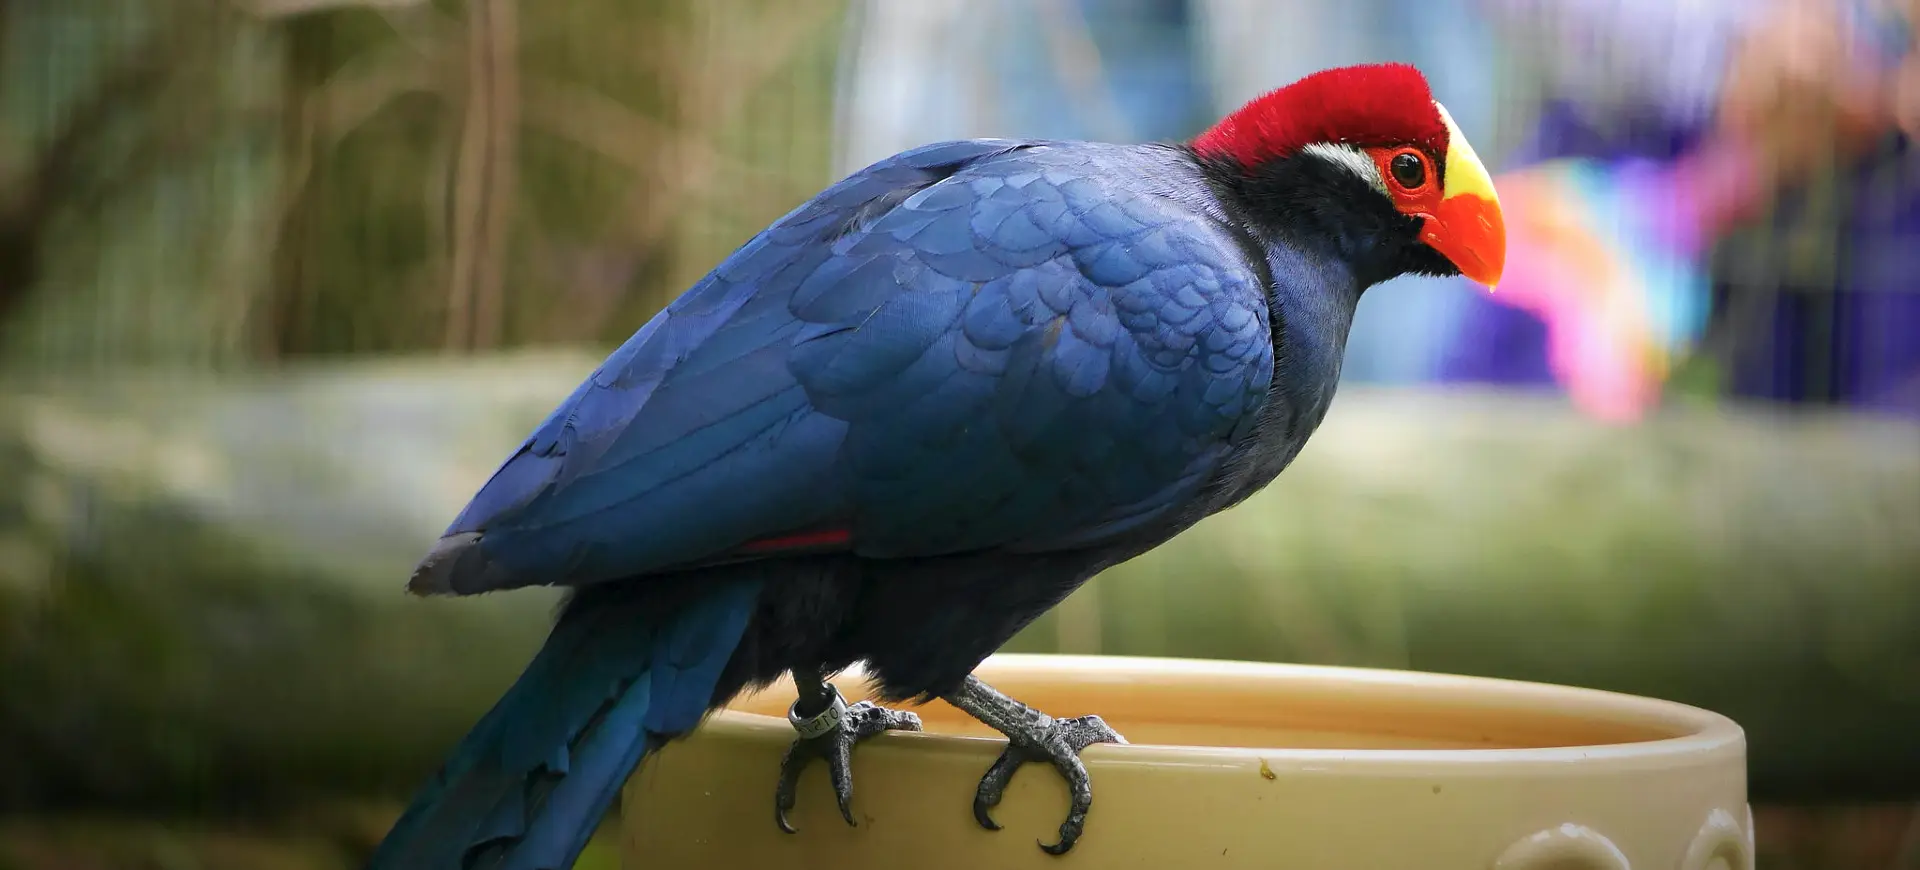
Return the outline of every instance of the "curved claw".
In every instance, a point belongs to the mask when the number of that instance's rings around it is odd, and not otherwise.
[[[1049,761],[1068,783],[1071,800],[1069,812],[1059,829],[1059,840],[1052,844],[1036,841],[1041,849],[1052,855],[1062,855],[1069,851],[1081,836],[1092,801],[1091,779],[1078,755],[1085,747],[1098,743],[1124,744],[1126,740],[1096,715],[1050,722],[1035,734],[1011,736],[1009,746],[982,777],[973,805],[975,820],[987,830],[999,830],[1000,826],[992,819],[989,810],[1000,802],[1014,772],[1026,762]]]
[[[1076,752],[1093,742],[1113,742],[1101,739],[1095,739],[1075,747],[1075,754],[1057,755],[1050,759],[1069,785],[1070,797],[1070,809],[1067,819],[1061,824],[1059,841],[1052,845],[1041,844],[1041,848],[1050,854],[1059,855],[1070,850],[1084,829],[1084,823],[1092,802],[1091,780]],[[1119,735],[1115,733],[1110,735],[1115,742],[1120,740]]]
[[[976,792],[973,808],[975,819],[983,828],[993,831],[1001,830],[1001,826],[991,817],[990,810],[1000,802],[1014,773],[1026,762],[1039,759],[1021,748],[1010,743],[983,776]]]
[[[797,829],[791,824],[787,814],[796,804],[796,789],[799,775],[811,758],[812,753],[804,751],[804,740],[796,740],[787,750],[783,757],[776,792],[775,808],[777,825],[785,832],[791,834],[797,833]]]
[[[853,746],[884,731],[921,731],[922,723],[916,714],[891,710],[864,701],[844,707],[838,722],[828,729],[809,735],[804,731],[789,747],[783,759],[775,796],[776,823],[785,833],[794,834],[797,830],[788,817],[788,812],[796,806],[798,780],[807,765],[816,758],[825,759],[841,817],[851,826],[858,826],[851,809],[852,781],[850,761]]]

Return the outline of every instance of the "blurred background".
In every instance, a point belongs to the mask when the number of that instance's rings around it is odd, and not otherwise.
[[[411,790],[517,673],[542,638],[554,599],[541,592],[423,603],[400,593],[408,569],[496,464],[607,351],[747,237],[842,174],[916,143],[978,135],[1144,140],[1187,138],[1245,99],[1322,67],[1388,58],[1419,64],[1497,177],[1512,234],[1507,282],[1494,295],[1457,280],[1398,279],[1364,298],[1336,411],[1295,467],[1264,494],[1091,584],[1016,640],[1012,649],[1339,663],[1545,680],[1659,696],[1723,711],[1748,729],[1762,870],[1913,870],[1920,865],[1920,174],[1908,143],[1920,126],[1920,63],[1907,55],[1917,10],[1899,0],[597,0],[0,0],[0,869],[346,868],[357,865]]]

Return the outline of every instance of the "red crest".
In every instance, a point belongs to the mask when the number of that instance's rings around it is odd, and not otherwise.
[[[1322,143],[1364,146],[1413,145],[1444,161],[1449,135],[1423,75],[1412,65],[1391,63],[1342,67],[1321,71],[1254,99],[1193,140],[1192,145],[1203,156],[1228,158],[1248,167],[1293,154],[1309,144]]]

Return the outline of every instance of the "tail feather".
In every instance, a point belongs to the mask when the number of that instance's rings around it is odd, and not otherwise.
[[[758,581],[715,580],[695,597],[666,615],[659,612],[659,597],[623,583],[582,589],[567,605],[542,649],[515,683],[454,750],[437,775],[419,793],[377,849],[367,870],[565,870],[571,866],[631,771],[667,739],[693,729],[708,710],[723,669],[744,632],[760,588]]]

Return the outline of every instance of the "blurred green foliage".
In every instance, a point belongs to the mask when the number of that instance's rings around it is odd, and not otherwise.
[[[0,361],[47,367],[126,362],[229,366],[306,355],[369,351],[470,350],[538,342],[615,342],[732,247],[829,180],[833,88],[841,20],[839,0],[716,0],[700,3],[589,0],[544,6],[497,0],[461,4],[300,0],[76,0],[70,3],[0,3],[0,112],[8,121],[0,155],[0,273]]]

